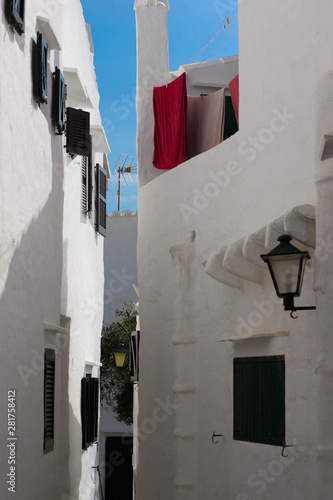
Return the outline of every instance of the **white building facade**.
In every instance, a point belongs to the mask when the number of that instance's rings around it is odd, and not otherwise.
[[[239,39],[239,131],[217,146],[168,171],[155,170],[152,163],[154,148],[153,88],[173,79],[168,67],[167,18],[169,2],[137,0],[135,4],[137,27],[137,150],[139,181],[139,221],[138,258],[141,338],[136,498],[252,500],[259,497],[274,500],[282,497],[325,500],[331,498],[333,489],[331,466],[333,456],[332,409],[333,346],[331,297],[333,290],[331,178],[333,166],[331,156],[333,57],[329,48],[333,42],[330,22],[333,6],[328,0],[318,6],[287,2],[269,3],[258,0],[238,3]],[[259,257],[277,246],[277,237],[286,233],[293,237],[295,246],[308,251],[310,255],[298,306],[316,306],[317,310],[299,311],[297,319],[291,318],[276,295],[266,265]],[[246,389],[250,400],[265,392],[261,385],[272,379],[277,381],[256,406],[257,414],[246,399]],[[276,436],[265,436],[265,427],[276,418]]]
[[[104,269],[103,250],[106,223],[106,188],[109,171],[107,155],[110,151],[101,122],[99,110],[99,96],[93,62],[93,48],[90,30],[84,19],[80,0],[16,2],[2,2],[0,30],[1,36],[1,187],[1,280],[0,284],[1,364],[3,370],[1,397],[12,409],[11,426],[4,410],[1,419],[1,430],[4,441],[1,451],[1,498],[9,498],[14,491],[18,499],[58,499],[65,500],[98,498],[99,490],[97,437],[98,433],[98,387],[100,359],[100,340],[103,318]],[[6,448],[6,439],[11,437],[12,448]]]

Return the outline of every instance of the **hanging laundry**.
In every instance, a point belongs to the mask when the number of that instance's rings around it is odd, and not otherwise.
[[[231,95],[233,105],[238,125],[239,125],[239,119],[238,115],[239,111],[239,76],[237,73],[237,75],[233,80],[229,82],[229,87]]]
[[[225,89],[222,89],[209,95],[200,97],[194,97],[188,96],[187,127],[187,160],[206,151],[222,142],[223,136]]]
[[[181,76],[167,85],[160,87],[154,87],[153,92],[153,105],[155,125],[154,126],[154,151],[153,164],[155,168],[162,169],[171,169],[184,162],[186,154],[186,126],[187,104],[186,79],[185,72]]]

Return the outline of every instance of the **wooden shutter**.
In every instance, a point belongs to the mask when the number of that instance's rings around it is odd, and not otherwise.
[[[82,194],[81,198],[82,210],[85,213],[89,212],[88,211],[88,192],[89,188],[88,183],[88,157],[82,157],[81,161],[82,179]]]
[[[285,365],[284,356],[267,356],[269,357],[234,358],[234,439],[281,446],[285,438]]]
[[[67,110],[67,121],[66,134],[67,140],[66,149],[67,153],[84,156],[88,156],[91,152],[90,123],[90,113],[70,107]]]
[[[136,382],[140,381],[139,380],[139,349],[140,335],[140,331],[136,331],[131,333],[130,354],[130,377],[131,381]]]
[[[53,124],[56,130],[56,133],[61,134],[63,133],[65,125],[65,83],[64,78],[59,68],[56,67],[54,75],[53,95],[52,100],[52,114]]]
[[[106,200],[107,192],[107,174],[105,170],[98,163],[96,166],[96,214],[95,223],[97,232],[104,236],[106,235],[106,218],[107,198]]]
[[[7,0],[7,16],[11,27],[15,28],[17,32],[21,35],[24,33],[25,29],[24,15],[25,7],[25,0]]]
[[[47,103],[47,56],[48,46],[46,41],[42,34],[38,32],[37,35],[36,65],[35,66],[35,89],[36,101],[40,103]]]
[[[92,378],[90,374],[81,379],[81,415],[82,437],[82,449],[87,449],[91,444],[97,440],[98,432],[98,420],[99,398],[99,378]]]
[[[51,349],[45,349],[44,354],[44,444],[43,446],[45,454],[53,450],[54,446],[54,404],[55,382],[55,351]]]

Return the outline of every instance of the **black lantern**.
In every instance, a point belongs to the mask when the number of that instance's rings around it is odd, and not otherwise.
[[[116,367],[120,368],[124,368],[123,367],[125,363],[127,354],[128,354],[124,346],[124,344],[120,344],[119,348],[114,350],[113,352],[115,360]]]
[[[299,307],[294,307],[294,297],[300,296],[306,262],[311,257],[307,251],[302,252],[289,242],[293,239],[288,235],[281,235],[278,239],[279,245],[266,255],[261,255],[261,258],[267,263],[278,297],[283,299],[285,310],[290,311],[293,318],[292,313],[297,310],[304,310],[315,309],[315,306]]]

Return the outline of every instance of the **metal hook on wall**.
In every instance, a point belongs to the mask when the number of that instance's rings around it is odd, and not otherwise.
[[[215,441],[214,438],[217,437],[224,437],[224,435],[220,434],[215,434],[215,430],[212,435],[212,443],[214,444],[218,444],[218,440]]]
[[[283,442],[283,447],[281,452],[281,456],[285,458],[289,457],[287,456],[289,455],[284,454],[286,448],[291,447],[293,447],[297,446],[295,444],[291,445],[286,444],[286,441]]]

